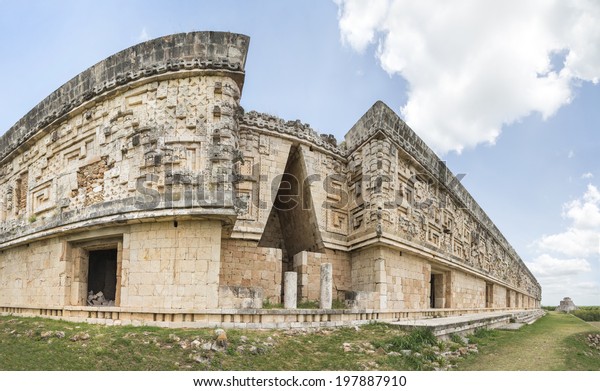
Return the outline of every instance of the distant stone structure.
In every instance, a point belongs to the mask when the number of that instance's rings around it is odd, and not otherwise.
[[[556,311],[567,312],[567,313],[578,309],[577,305],[576,307],[575,305],[570,297],[565,297],[564,299],[560,301],[560,306],[556,307]]]
[[[541,287],[505,238],[448,168],[390,108],[378,101],[354,125],[340,145],[333,136],[320,135],[301,121],[288,121],[266,114],[244,111],[240,104],[249,36],[218,32],[196,32],[158,38],[119,52],[78,75],[47,97],[0,138],[0,311],[111,323],[194,325],[272,326],[317,324],[437,316],[540,306]],[[297,301],[323,301],[319,310],[294,310]],[[263,303],[286,303],[286,310],[262,310]],[[333,301],[346,303],[347,310],[331,309]],[[296,300],[285,300],[285,293],[297,295]]]

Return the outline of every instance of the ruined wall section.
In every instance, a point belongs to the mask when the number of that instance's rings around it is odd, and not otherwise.
[[[70,223],[80,225],[117,214],[126,221],[126,213],[140,217],[162,214],[156,210],[183,208],[182,213],[222,215],[234,221],[232,176],[238,147],[238,116],[248,37],[229,33],[192,33],[165,37],[138,45],[110,57],[74,78],[44,100],[0,138],[0,243],[7,243],[40,232],[47,232]]]
[[[415,133],[390,109],[381,102],[377,102],[357,123],[346,136],[350,178],[349,189],[353,200],[350,209],[350,238],[374,232],[378,236],[389,234],[433,251],[444,254],[445,258],[498,280],[539,300],[541,289],[535,278],[500,232],[457,179]]]

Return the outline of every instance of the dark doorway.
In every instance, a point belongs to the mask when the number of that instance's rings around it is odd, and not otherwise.
[[[436,284],[435,283],[436,275],[432,273],[431,275],[430,282],[430,308],[436,308],[435,303],[435,288]]]
[[[106,300],[115,300],[116,293],[117,255],[117,249],[108,249],[106,250],[101,250],[89,251],[88,292],[93,291],[94,293],[103,292],[104,296]]]

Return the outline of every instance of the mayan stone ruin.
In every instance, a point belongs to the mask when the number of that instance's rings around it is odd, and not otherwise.
[[[0,313],[34,315],[113,324],[138,324],[260,327],[314,324],[342,324],[355,321],[384,320],[540,308],[541,286],[494,224],[445,165],[401,119],[382,102],[376,102],[347,133],[343,142],[314,131],[306,124],[243,109],[240,104],[250,37],[233,33],[195,32],[158,38],[121,51],[77,75],[43,100],[0,138]],[[321,309],[299,311],[297,304],[317,300]],[[282,309],[262,309],[264,303],[282,304]],[[342,309],[332,309],[332,303],[342,303]]]
[[[578,308],[574,303],[570,297],[565,297],[562,301],[561,299],[559,306],[555,309],[556,311],[565,312],[569,313],[569,312],[577,310]]]

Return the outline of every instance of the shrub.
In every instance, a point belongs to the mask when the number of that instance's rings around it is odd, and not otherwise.
[[[600,309],[589,309],[585,308],[583,309],[579,309],[571,312],[573,315],[585,321],[600,321]]]

